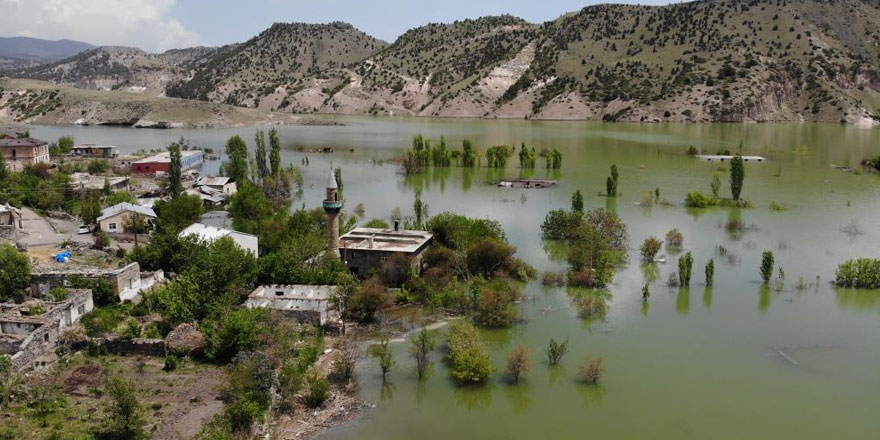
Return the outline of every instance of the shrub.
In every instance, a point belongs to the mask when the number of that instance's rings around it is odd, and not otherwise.
[[[707,286],[712,286],[714,279],[714,260],[710,259],[705,267],[705,280]]]
[[[531,351],[526,345],[518,345],[508,357],[507,362],[506,373],[512,377],[514,383],[518,383],[521,375],[530,372],[532,368],[531,355]]]
[[[760,270],[761,275],[764,285],[768,284],[771,277],[772,277],[774,266],[774,255],[772,251],[765,251],[762,255],[762,260]]]
[[[373,354],[377,358],[382,374],[383,383],[384,382],[388,373],[395,363],[393,359],[393,353],[389,346],[389,338],[384,337]]]
[[[174,354],[170,354],[164,358],[164,362],[163,371],[171,371],[175,370],[178,366],[179,362],[179,358]]]
[[[666,247],[672,249],[681,249],[683,245],[684,235],[677,229],[673,229],[668,231],[665,237]]]
[[[418,376],[421,381],[430,363],[429,354],[432,351],[436,348],[436,342],[433,335],[429,333],[427,329],[423,327],[417,334],[411,336],[410,341],[411,342],[410,353],[416,360],[416,367]]]
[[[374,277],[366,281],[354,292],[349,300],[345,310],[346,316],[362,323],[373,322],[376,312],[384,309],[391,305],[393,299],[391,294],[379,278]]]
[[[137,399],[135,387],[133,383],[124,379],[120,376],[113,376],[107,381],[106,389],[111,401],[107,402],[106,417],[102,425],[95,434],[95,438],[108,440],[137,439],[147,438],[142,427],[144,422],[142,406]]]
[[[477,302],[477,311],[474,320],[480,325],[488,327],[508,327],[516,318],[516,310],[513,304],[520,296],[520,292],[513,286],[507,282],[502,280],[497,280],[485,284],[482,288],[480,296]]]
[[[515,252],[515,248],[499,241],[494,239],[488,238],[480,241],[468,248],[465,259],[468,270],[472,275],[480,275],[488,277],[492,276],[495,272],[508,266],[512,257]]]
[[[582,380],[586,382],[591,382],[596,385],[606,371],[603,365],[603,360],[600,356],[599,358],[587,358],[583,364],[579,368],[579,375]]]
[[[880,288],[880,259],[860,258],[848,260],[840,264],[836,272],[836,276],[835,285],[842,287],[848,287],[872,289],[876,289]]]
[[[480,383],[486,380],[495,369],[491,362],[488,351],[475,327],[466,321],[457,319],[450,324],[446,339],[448,348],[447,358],[451,365],[450,374],[453,378],[462,383]]]
[[[566,280],[565,275],[560,273],[554,272],[544,272],[542,279],[542,285],[550,287],[561,287],[566,285]]]
[[[657,254],[660,250],[662,246],[662,241],[654,237],[647,237],[644,241],[640,249],[641,256],[643,261],[648,262],[653,262]]]
[[[109,166],[107,160],[101,159],[95,159],[97,160],[92,160],[89,164],[87,169],[89,173],[94,175],[99,174],[103,174],[108,170]]]
[[[268,317],[268,310],[260,308],[248,309],[244,308],[224,311],[217,316],[207,319],[202,323],[201,328],[205,335],[205,355],[210,359],[220,362],[225,362],[233,358],[240,352],[257,350],[263,346],[263,337],[269,330],[265,324]]]
[[[580,295],[575,299],[575,303],[579,317],[583,319],[603,319],[607,312],[607,304],[604,298],[596,294],[589,293],[587,294]]]
[[[710,184],[711,193],[714,198],[718,198],[719,197],[721,185],[720,174],[716,172],[713,176],[712,180]]]
[[[692,208],[705,208],[717,205],[718,202],[716,198],[708,197],[700,192],[691,192],[686,195],[685,201],[685,206]]]
[[[316,408],[321,406],[329,398],[330,390],[330,385],[327,379],[321,376],[316,370],[311,370],[306,377],[306,384],[307,392],[304,397],[304,403],[311,408]]]
[[[494,239],[501,242],[506,242],[506,237],[500,223],[494,220],[470,218],[450,212],[445,212],[432,217],[427,223],[427,229],[434,234],[436,242],[450,249],[464,251],[483,239]]]
[[[386,285],[392,287],[400,287],[409,280],[412,270],[412,258],[402,253],[395,253],[389,257],[382,263],[381,272],[382,278]]]
[[[98,336],[102,334],[112,333],[126,318],[126,314],[122,306],[111,306],[107,307],[97,308],[86,314],[81,318],[81,322],[88,336]]]
[[[551,338],[549,342],[548,346],[545,350],[548,359],[549,365],[558,365],[558,364],[568,351],[568,341],[558,342],[555,339]]]
[[[227,371],[227,383],[224,391],[229,397],[225,411],[228,422],[233,431],[239,432],[248,430],[257,421],[261,420],[271,403],[271,391],[274,380],[274,366],[270,358],[263,352],[243,352],[236,355]]]
[[[132,319],[133,320],[129,320],[122,333],[123,339],[131,340],[132,339],[139,338],[141,335],[141,326],[136,320]]]
[[[29,286],[31,269],[30,259],[24,254],[17,251],[13,246],[6,244],[0,244],[0,302],[6,302],[10,300],[21,301],[25,295],[25,290]]]

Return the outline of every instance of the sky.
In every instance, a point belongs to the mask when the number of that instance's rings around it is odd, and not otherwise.
[[[609,2],[592,0],[447,0],[435,1],[413,0],[0,0],[0,36],[25,36],[48,39],[74,39],[97,45],[116,45],[135,46],[153,52],[197,45],[220,45],[247,40],[276,22],[298,22],[319,23],[345,21],[373,36],[391,42],[408,29],[432,22],[450,22],[455,20],[507,13],[534,22],[543,22],[592,4]],[[663,4],[669,1],[647,0],[624,0],[619,3]]]

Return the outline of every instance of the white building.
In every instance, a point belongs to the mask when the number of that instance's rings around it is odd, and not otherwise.
[[[223,237],[229,237],[240,247],[245,250],[250,252],[254,257],[258,256],[258,238],[253,235],[232,230],[209,226],[202,223],[194,223],[185,229],[180,233],[179,237],[195,236],[201,241],[209,244]]]
[[[339,318],[337,311],[330,310],[329,299],[337,290],[338,286],[312,285],[270,285],[259,287],[250,294],[245,304],[249,308],[267,308],[279,311],[298,321],[321,325],[338,322]]]

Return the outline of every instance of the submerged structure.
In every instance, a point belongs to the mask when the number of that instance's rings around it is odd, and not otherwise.
[[[396,254],[403,255],[410,258],[412,266],[416,270],[420,267],[423,254],[430,244],[434,235],[427,231],[369,228],[356,228],[340,238],[340,251],[342,260],[352,273],[363,279],[367,278],[373,273],[380,270],[387,259]]]

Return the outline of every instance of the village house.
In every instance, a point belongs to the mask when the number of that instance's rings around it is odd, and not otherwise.
[[[34,165],[40,163],[47,163],[50,161],[49,148],[47,142],[41,140],[28,137],[22,138],[17,138],[7,135],[0,137],[0,151],[8,168],[14,171],[22,171],[26,165]]]
[[[96,221],[100,230],[113,234],[117,234],[126,233],[125,224],[129,217],[135,214],[141,215],[148,224],[152,225],[157,216],[153,209],[125,202],[107,208],[102,211],[102,215],[97,218]]]
[[[18,370],[31,366],[39,367],[44,366],[56,358],[55,352],[58,340],[64,331],[78,323],[83,316],[94,308],[92,291],[87,289],[65,289],[67,299],[60,301],[36,301],[19,304],[6,303],[0,304],[0,354],[10,355],[13,367]]]
[[[256,257],[258,254],[258,237],[250,234],[238,232],[233,230],[209,226],[202,223],[194,223],[182,231],[179,235],[182,238],[190,236],[194,236],[200,241],[209,244],[223,237],[228,237],[234,241],[239,247],[249,252]]]
[[[143,159],[132,162],[131,167],[132,172],[138,174],[154,174],[157,172],[164,172],[166,173],[170,171],[170,153],[166,151]],[[204,162],[204,152],[199,150],[189,150],[185,151],[181,151],[181,171],[184,171],[196,168]]]
[[[410,257],[413,268],[417,270],[421,265],[422,255],[430,244],[433,237],[431,233],[424,231],[370,228],[356,228],[339,238],[340,245],[339,250],[342,261],[352,273],[363,279],[368,278],[373,271],[381,270],[383,264],[388,257],[398,254]]]
[[[84,144],[82,145],[74,146],[72,150],[73,155],[96,158],[114,158],[118,156],[117,146],[101,146],[93,144]]]
[[[232,181],[229,177],[221,177],[205,176],[197,179],[195,187],[200,188],[207,188],[224,193],[228,196],[231,196],[237,192],[237,187],[236,182]]]
[[[322,326],[334,325],[340,321],[339,313],[330,309],[329,302],[330,297],[337,291],[338,286],[300,285],[269,285],[259,287],[250,294],[245,304],[247,308],[267,308],[278,311],[285,315],[302,323],[309,323]]]
[[[87,173],[80,172],[71,174],[71,185],[75,191],[81,192],[86,191],[102,191],[106,182],[113,193],[124,190],[128,190],[129,182],[129,177],[125,176],[108,177],[102,176],[94,176]]]
[[[36,267],[31,277],[30,290],[31,295],[35,297],[47,297],[51,289],[57,287],[65,288],[70,287],[70,278],[75,276],[87,281],[103,280],[109,283],[115,293],[121,301],[136,301],[141,293],[164,281],[164,272],[160,270],[153,272],[148,271],[142,272],[138,263],[134,262],[122,268],[109,270],[99,269],[67,269],[59,270]]]

